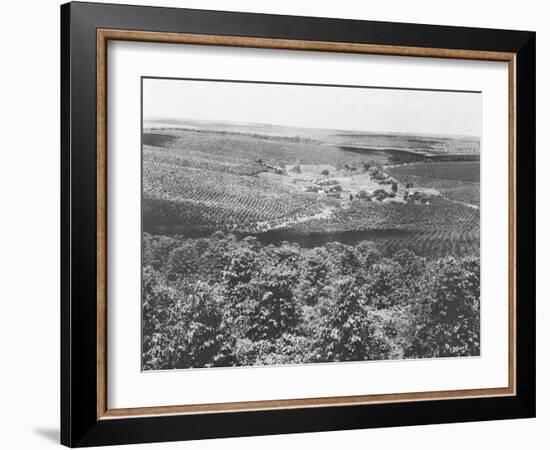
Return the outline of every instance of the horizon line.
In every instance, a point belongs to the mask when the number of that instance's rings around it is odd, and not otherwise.
[[[251,122],[235,121],[223,119],[196,119],[184,117],[177,118],[171,117],[143,117],[142,122],[149,121],[159,121],[164,120],[168,121],[209,122],[217,122],[233,124],[264,125],[278,127],[313,130],[319,130],[343,132],[351,132],[373,134],[389,134],[408,135],[431,136],[435,137],[440,136],[447,136],[473,138],[481,140],[481,135],[473,135],[461,133],[455,134],[449,134],[433,132],[398,131],[386,130],[369,130],[334,128],[325,128],[289,125],[277,123],[259,122]]]

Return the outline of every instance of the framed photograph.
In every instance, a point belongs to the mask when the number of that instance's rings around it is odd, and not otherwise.
[[[531,32],[71,2],[61,7],[61,172],[62,176],[61,441],[70,447],[535,417],[535,33]]]

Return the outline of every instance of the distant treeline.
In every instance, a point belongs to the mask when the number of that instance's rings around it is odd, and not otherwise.
[[[447,257],[430,261],[403,250],[390,257],[383,257],[372,243],[367,241],[351,246],[335,242],[309,249],[290,244],[262,246],[255,238],[238,239],[232,235],[219,232],[207,238],[182,239],[144,234],[143,273],[142,286],[143,370],[372,360],[404,358],[423,358],[479,355],[479,257]]]

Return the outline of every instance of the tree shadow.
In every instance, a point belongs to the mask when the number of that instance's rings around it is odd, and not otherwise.
[[[59,429],[55,428],[39,428],[34,430],[35,433],[45,439],[51,442],[58,443],[60,442],[60,434]]]

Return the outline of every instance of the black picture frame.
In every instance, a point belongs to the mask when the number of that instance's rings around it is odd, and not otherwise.
[[[535,32],[303,17],[73,2],[61,5],[61,443],[71,447],[291,433],[535,417],[535,130]],[[516,54],[516,237],[516,395],[511,396],[282,409],[220,413],[147,416],[106,419],[97,417],[97,363],[98,359],[97,308],[97,227],[96,50],[98,29],[131,30],[365,44],[392,46],[508,52]]]

